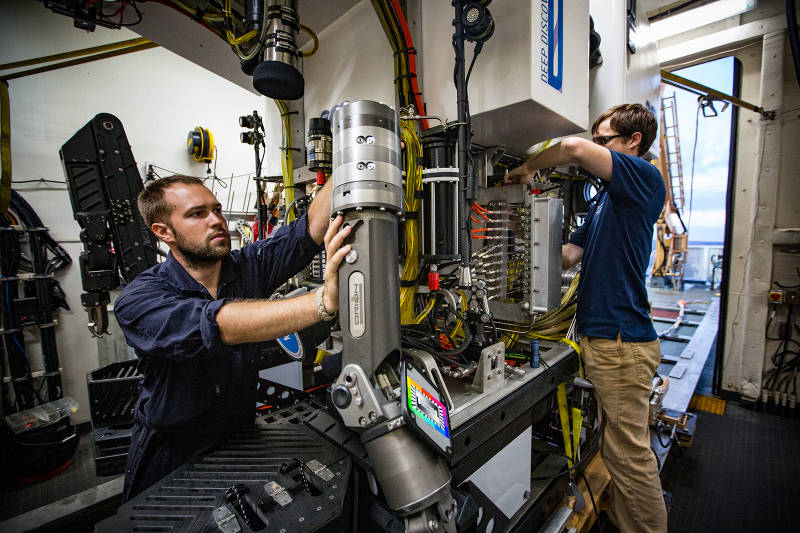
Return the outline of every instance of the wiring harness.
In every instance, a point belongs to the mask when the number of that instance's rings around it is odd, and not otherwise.
[[[72,262],[66,250],[53,239],[32,207],[13,189],[9,208],[4,214],[0,214],[0,325],[2,329],[2,345],[11,375],[11,387],[13,391],[13,402],[9,397],[2,379],[2,414],[12,411],[19,411],[62,397],[58,357],[52,313],[59,307],[69,310],[64,292],[52,275],[67,268]],[[34,387],[32,371],[33,366],[25,347],[22,326],[33,324],[39,326],[45,371],[44,376],[38,387]],[[29,253],[26,257],[24,244],[27,240]],[[1,374],[6,364],[0,364]],[[24,290],[20,296],[20,286]]]

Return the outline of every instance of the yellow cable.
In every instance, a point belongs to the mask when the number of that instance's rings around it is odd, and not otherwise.
[[[401,121],[401,137],[405,145],[405,157],[406,181],[404,195],[404,207],[407,212],[416,214],[419,210],[420,200],[417,196],[417,192],[422,188],[421,168],[418,161],[422,154],[422,149],[413,124],[407,121]],[[407,282],[415,282],[419,274],[419,224],[417,218],[409,217],[403,224],[403,229],[405,244],[405,260],[403,264],[401,279]],[[415,323],[414,300],[416,293],[416,285],[400,287],[400,296],[401,324]]]
[[[309,52],[301,52],[301,57],[309,57],[316,53],[319,47],[319,41],[318,37],[313,30],[307,26],[303,25],[304,24],[299,24],[299,29],[307,33],[311,37],[314,44],[312,50]]]
[[[420,324],[424,320],[434,307],[435,303],[435,297],[431,297],[428,303],[421,313],[414,318],[414,324]]]
[[[98,53],[127,48],[144,44],[148,44],[152,42],[145,38],[134,39],[123,41],[66,52],[41,57],[32,59],[19,61],[0,65],[0,70],[7,70],[44,63],[48,63],[65,59],[70,59]]]
[[[284,204],[287,210],[286,219],[289,223],[295,219],[293,205],[294,199],[293,176],[293,161],[291,155],[291,145],[292,141],[291,134],[291,121],[290,116],[286,102],[282,100],[274,100],[280,112],[283,132],[282,136],[281,159],[284,193]],[[291,205],[293,209],[289,209]]]
[[[10,204],[12,177],[12,164],[10,146],[10,114],[9,87],[7,81],[0,79],[0,153],[2,174],[0,176],[0,213],[5,214]]]

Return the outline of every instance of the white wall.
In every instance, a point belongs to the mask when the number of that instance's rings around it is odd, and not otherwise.
[[[238,116],[257,110],[266,117],[268,151],[263,174],[280,174],[280,124],[276,107],[272,101],[253,94],[161,48],[156,48],[115,58],[10,81],[11,146],[14,182],[42,178],[63,181],[64,177],[58,155],[59,147],[98,112],[115,114],[123,123],[138,164],[148,161],[176,172],[205,176],[205,165],[195,163],[186,151],[186,135],[198,124],[211,130],[219,148],[218,176],[223,177],[254,172],[253,147],[239,143]],[[78,239],[79,227],[73,219],[68,195],[64,186],[13,183],[13,187],[33,206],[56,240],[62,243],[73,259],[73,265],[57,277],[66,293],[72,311],[59,311],[56,333],[62,367],[65,394],[74,397],[83,406],[73,419],[77,422],[87,421],[89,416],[85,377],[87,372],[98,367],[97,341],[91,338],[86,327],[87,317],[80,304],[81,285],[78,260],[82,247]],[[0,2],[0,64],[139,37],[131,31],[98,28],[93,34],[74,29],[71,18],[53,14],[38,2]],[[240,188],[234,208],[241,206],[246,179],[240,178],[236,186]],[[35,367],[42,367],[36,345],[30,345]],[[216,189],[221,202],[226,205],[228,191]],[[36,342],[35,328],[26,334],[26,341]],[[232,53],[230,61],[238,61]]]
[[[363,0],[345,13],[319,34],[320,47],[316,54],[304,60],[304,76],[306,81],[304,103],[306,120],[319,116],[324,109],[329,109],[343,100],[355,101],[365,99],[379,101],[394,107],[395,101],[393,58],[392,50],[369,0]]]
[[[660,122],[660,74],[658,66],[657,45],[652,39],[646,15],[641,8],[637,10],[636,27],[636,38],[637,50],[634,55],[627,50],[627,2],[623,0],[590,0],[590,12],[595,25],[595,29],[601,36],[600,51],[603,58],[603,63],[591,71],[589,80],[590,94],[589,120],[590,124],[603,112],[613,106],[623,103],[649,103],[655,111],[656,117]],[[653,155],[658,153],[659,141],[657,136],[651,148]]]

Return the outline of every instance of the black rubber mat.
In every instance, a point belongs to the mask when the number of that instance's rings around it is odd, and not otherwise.
[[[662,472],[662,487],[673,494],[668,519],[670,533],[727,531],[740,533],[774,531],[797,531],[797,519],[792,511],[800,500],[800,447],[800,420],[747,410],[730,401],[723,417],[698,410],[697,433],[692,447],[682,451],[682,457],[669,457]]]

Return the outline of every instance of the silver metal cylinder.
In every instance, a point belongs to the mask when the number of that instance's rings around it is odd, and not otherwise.
[[[332,212],[342,212],[352,209],[377,208],[401,216],[403,209],[402,174],[402,162],[399,131],[399,120],[396,112],[386,104],[370,101],[358,101],[343,105],[333,115],[333,177]]]
[[[390,508],[402,515],[412,514],[439,500],[443,493],[450,490],[451,475],[443,458],[439,457],[405,427],[401,427],[364,444],[375,471],[376,477],[383,491]]]
[[[284,63],[298,69],[299,54],[297,44],[297,38],[299,30],[299,22],[297,14],[297,0],[270,0],[267,9],[268,27],[264,51],[264,61],[275,61]]]

